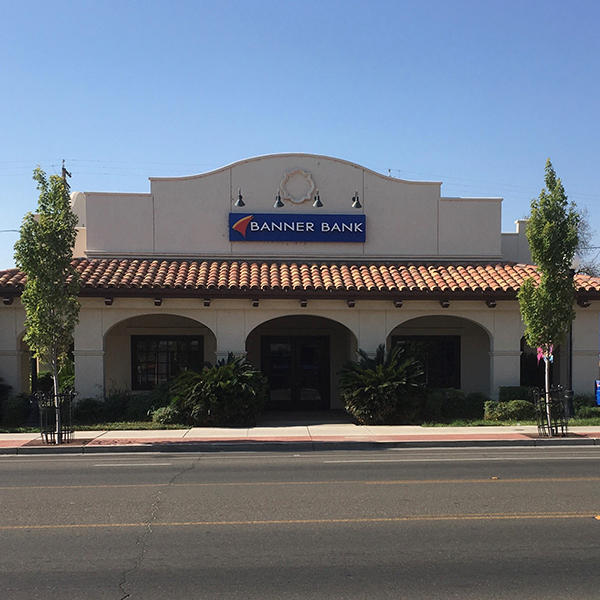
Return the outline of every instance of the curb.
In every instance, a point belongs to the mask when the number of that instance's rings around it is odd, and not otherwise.
[[[84,445],[60,446],[20,446],[0,448],[0,455],[80,454],[141,453],[208,452],[289,452],[304,451],[377,450],[395,448],[468,448],[533,447],[588,446],[600,445],[600,438],[538,438],[540,439],[476,440],[459,440],[387,441],[383,442],[369,441],[323,441],[293,442],[279,441],[257,442],[226,442],[222,441],[208,442],[170,442],[146,444]]]

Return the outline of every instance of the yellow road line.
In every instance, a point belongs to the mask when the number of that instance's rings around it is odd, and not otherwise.
[[[469,514],[414,515],[391,517],[319,519],[292,519],[258,520],[204,521],[158,522],[146,523],[142,522],[134,523],[96,523],[25,525],[0,525],[0,531],[23,530],[48,530],[71,529],[102,528],[171,527],[190,527],[279,525],[346,524],[419,522],[424,521],[474,521],[513,520],[568,519],[593,519],[600,520],[600,516],[595,513],[576,513],[556,512],[554,513],[507,513]]]
[[[491,483],[497,484],[502,483],[544,483],[595,482],[600,481],[600,477],[562,477],[540,478],[503,478],[495,476],[485,478],[463,479],[398,480],[336,480],[314,481],[271,481],[249,482],[200,482],[178,483],[151,483],[129,484],[89,484],[67,485],[27,486],[0,486],[0,491],[29,490],[74,489],[97,489],[130,488],[187,487],[215,487],[222,486],[226,487],[279,486],[310,486],[333,485],[411,485],[468,484]]]

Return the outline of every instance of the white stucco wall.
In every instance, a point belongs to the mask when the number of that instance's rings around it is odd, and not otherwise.
[[[213,333],[205,325],[189,318],[156,312],[126,319],[116,324],[105,334],[104,343],[104,388],[108,393],[112,390],[132,390],[131,336],[138,335],[192,335],[203,336],[204,346],[204,360],[214,364],[216,359],[216,341]]]
[[[390,337],[398,335],[416,335],[420,336],[439,335],[460,336],[460,388],[466,392],[479,392],[490,395],[490,350],[491,342],[487,331],[477,324],[464,318],[441,315],[419,317],[406,321],[397,327],[390,333]]]
[[[148,255],[169,256],[273,257],[440,258],[501,258],[500,210],[501,198],[463,199],[440,197],[440,182],[411,182],[385,176],[340,159],[304,154],[284,154],[247,159],[207,174],[175,178],[151,178],[151,194],[77,193],[77,205],[80,213],[86,215],[87,251],[90,256]],[[282,242],[229,242],[228,213],[362,214],[366,216],[366,243]],[[273,208],[274,197],[287,173],[298,169],[309,174],[320,195],[323,208],[312,207],[312,198],[297,204],[286,200],[283,208]],[[243,208],[234,207],[240,189],[245,203]],[[358,192],[362,208],[352,208],[352,198]]]
[[[194,327],[205,327],[215,335],[214,358],[225,358],[228,352],[242,354],[248,351],[256,359],[256,332],[286,330],[290,322],[272,320],[295,315],[321,317],[331,321],[330,337],[337,339],[343,333],[346,338],[337,349],[338,341],[332,342],[332,357],[335,349],[341,353],[335,360],[345,360],[347,343],[372,353],[397,327],[422,317],[433,318],[430,323],[446,331],[443,320],[454,316],[450,329],[458,330],[463,337],[462,378],[465,389],[495,394],[498,385],[519,385],[519,362],[522,328],[517,302],[499,302],[496,309],[489,309],[483,301],[453,302],[449,309],[442,309],[438,302],[417,301],[406,302],[401,309],[394,308],[392,301],[356,301],[355,308],[349,308],[344,300],[310,300],[306,308],[302,308],[297,300],[261,300],[257,308],[252,306],[251,300],[213,299],[209,307],[203,307],[201,299],[164,299],[161,307],[155,307],[152,298],[115,298],[112,306],[104,306],[102,299],[83,299],[80,323],[75,334],[76,373],[78,389],[82,395],[98,395],[108,386],[125,384],[130,370],[130,362],[128,337],[135,328],[128,327],[126,320],[140,315],[159,314],[175,315],[192,319]],[[339,371],[337,362],[330,367],[332,375]],[[206,347],[208,361],[214,349]],[[176,329],[178,333],[186,331],[179,323]],[[332,398],[337,397],[337,390],[332,387]]]
[[[501,247],[504,260],[511,261],[518,263],[531,264],[532,262],[530,249],[526,234],[528,219],[522,219],[515,222],[516,228],[515,232],[502,233],[501,238]]]
[[[24,326],[25,314],[19,299],[15,299],[12,305],[8,306],[0,304],[0,376],[6,384],[10,385],[15,394],[26,390],[23,373],[24,367],[30,357],[22,351],[21,338],[24,332]]]
[[[439,254],[443,256],[472,257],[497,257],[501,255],[501,239],[499,233],[501,229],[501,199],[453,198],[441,198],[439,206]]]
[[[318,316],[340,324],[355,346],[372,353],[399,326],[420,323],[412,320],[422,317],[437,318],[455,317],[466,320],[449,328],[460,330],[465,337],[462,379],[465,389],[484,391],[484,373],[488,373],[490,394],[495,396],[499,385],[519,385],[520,363],[520,344],[523,328],[516,301],[499,301],[495,309],[488,309],[483,301],[452,302],[448,309],[442,309],[438,302],[416,301],[405,302],[401,309],[394,308],[391,301],[357,301],[355,308],[349,308],[344,300],[313,300],[303,309],[296,300],[262,300],[257,308],[252,307],[250,300],[213,300],[210,307],[204,307],[201,299],[164,299],[161,307],[155,307],[152,298],[115,298],[113,306],[105,306],[102,298],[83,298],[79,324],[74,333],[76,385],[81,397],[102,395],[107,387],[123,385],[130,370],[129,344],[123,341],[113,358],[105,360],[107,344],[109,348],[116,338],[111,339],[111,332],[119,333],[119,324],[132,317],[143,315],[175,315],[192,319],[206,334],[205,355],[208,360],[226,357],[229,351],[240,355],[253,349],[247,346],[248,337],[255,328],[274,319],[291,315]],[[600,302],[593,302],[589,308],[577,307],[573,330],[573,388],[576,393],[593,393],[593,381],[599,377],[598,351]],[[11,306],[0,305],[0,375],[16,392],[27,391],[25,387],[29,356],[21,347],[25,313],[17,298]],[[489,335],[489,350],[485,350],[484,331]],[[565,360],[561,364],[561,377],[566,377]],[[337,372],[337,366],[332,364],[331,373]],[[177,333],[186,329],[177,327]]]

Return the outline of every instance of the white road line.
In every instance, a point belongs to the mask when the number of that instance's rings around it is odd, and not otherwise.
[[[149,466],[171,466],[173,463],[101,463],[92,465],[95,467],[128,467]]]
[[[564,456],[528,457],[523,456],[521,457],[484,457],[480,458],[468,457],[442,458],[442,457],[391,459],[366,459],[326,460],[322,462],[325,464],[333,464],[374,463],[394,463],[417,462],[489,462],[496,461],[500,462],[511,461],[534,461],[557,460],[600,460],[600,456]]]

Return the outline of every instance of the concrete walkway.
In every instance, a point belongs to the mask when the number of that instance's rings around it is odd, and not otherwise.
[[[0,434],[0,454],[72,453],[154,451],[289,450],[364,449],[394,447],[508,446],[577,445],[600,445],[600,427],[570,427],[568,438],[539,438],[536,426],[477,427],[368,426],[361,426],[350,423],[331,423],[303,424],[291,422],[247,428],[195,428],[172,430],[75,431],[72,441],[60,446],[45,444],[38,433],[16,433]]]

